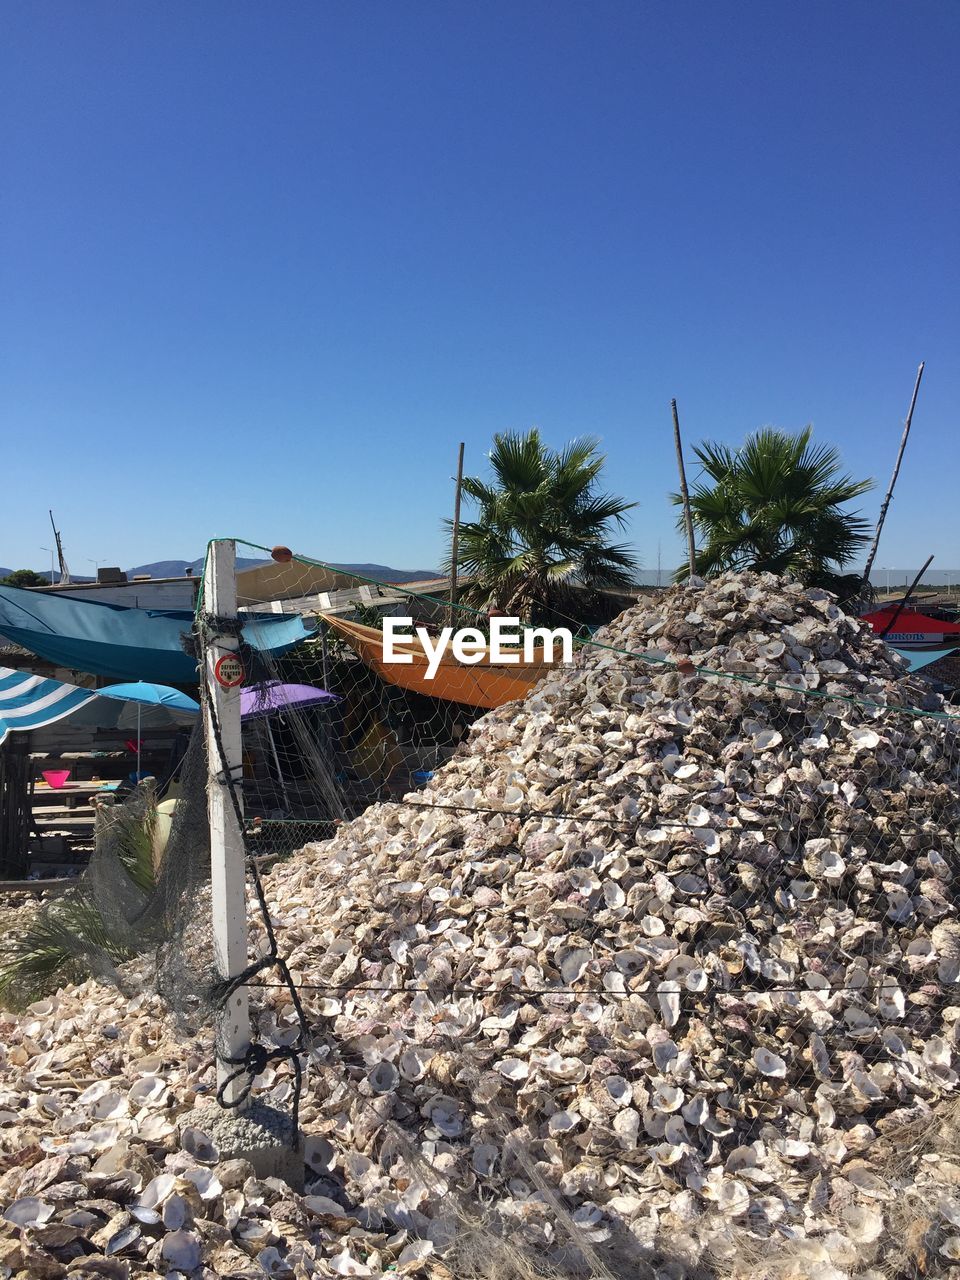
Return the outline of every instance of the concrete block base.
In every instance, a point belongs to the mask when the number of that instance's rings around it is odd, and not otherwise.
[[[196,1127],[208,1135],[219,1150],[218,1160],[246,1159],[253,1167],[258,1178],[275,1177],[284,1181],[296,1192],[303,1193],[305,1171],[303,1134],[298,1133],[294,1144],[290,1117],[277,1109],[255,1102],[243,1109],[225,1109],[216,1105],[197,1109],[179,1118],[180,1131],[187,1127]]]

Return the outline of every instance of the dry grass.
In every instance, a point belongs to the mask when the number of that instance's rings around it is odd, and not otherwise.
[[[871,1155],[871,1165],[886,1185],[888,1198],[875,1204],[884,1213],[885,1229],[876,1241],[855,1247],[849,1256],[840,1256],[815,1239],[793,1243],[776,1237],[764,1242],[742,1233],[731,1256],[713,1258],[715,1280],[808,1280],[812,1276],[840,1274],[852,1277],[867,1275],[893,1280],[937,1280],[951,1273],[950,1265],[937,1251],[945,1233],[937,1209],[937,1188],[960,1195],[960,1099],[954,1099],[887,1132]],[[917,1179],[921,1170],[928,1175],[922,1182]]]
[[[508,1239],[491,1224],[479,1216],[468,1217],[461,1208],[456,1242],[451,1256],[445,1259],[445,1265],[458,1280],[571,1280],[575,1277],[594,1280],[589,1271],[560,1269],[530,1248],[515,1240]]]
[[[915,1177],[920,1162],[926,1163],[932,1181],[955,1194],[960,1193],[960,1099],[953,1099],[932,1109],[930,1114],[899,1128],[891,1145],[890,1158],[880,1170],[894,1195],[887,1207],[887,1233],[878,1244],[882,1246],[871,1265],[890,1280],[919,1280],[940,1274],[945,1260],[937,1257],[937,1246],[943,1234],[930,1182],[917,1185]],[[937,1161],[925,1161],[932,1156]]]
[[[808,1280],[815,1276],[883,1277],[887,1280],[938,1280],[950,1273],[950,1265],[937,1251],[945,1233],[937,1211],[937,1188],[960,1195],[960,1100],[952,1100],[898,1127],[879,1140],[873,1167],[886,1183],[890,1198],[876,1204],[885,1213],[885,1230],[875,1242],[855,1246],[843,1255],[832,1241],[813,1239],[793,1242],[776,1235],[764,1241],[741,1231],[723,1251],[714,1252],[707,1266],[693,1270],[665,1259],[655,1261],[612,1242],[578,1251],[571,1242],[564,1254],[562,1246],[549,1259],[514,1235],[505,1236],[503,1220],[493,1220],[459,1202],[458,1215],[461,1224],[453,1257],[446,1262],[456,1280],[650,1280],[655,1276],[676,1276],[691,1280]],[[560,1237],[566,1224],[577,1233],[560,1205],[550,1206]]]

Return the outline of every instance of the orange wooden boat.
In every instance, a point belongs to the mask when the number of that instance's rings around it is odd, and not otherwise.
[[[537,682],[560,660],[559,655],[551,661],[513,664],[491,662],[484,646],[475,646],[485,654],[480,662],[470,666],[457,661],[448,646],[432,679],[427,678],[428,659],[416,636],[408,643],[394,639],[395,652],[411,654],[411,664],[383,662],[383,636],[381,631],[326,614],[320,614],[324,621],[351,646],[367,666],[389,683],[416,693],[478,708],[491,709],[510,701],[525,698]]]

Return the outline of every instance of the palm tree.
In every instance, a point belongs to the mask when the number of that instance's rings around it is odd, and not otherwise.
[[[706,442],[694,450],[712,484],[700,483],[690,493],[693,524],[704,544],[695,557],[698,574],[709,577],[730,570],[754,569],[795,576],[803,582],[847,594],[859,588],[859,576],[839,573],[868,538],[869,522],[857,514],[841,510],[843,505],[873,488],[873,480],[856,481],[842,473],[839,454],[833,447],[811,445],[812,426],[794,434],[767,427],[749,436],[743,448],[735,451],[722,444]],[[679,581],[689,574],[686,564],[674,575]],[[671,494],[671,501],[682,506],[680,494]]]
[[[636,504],[597,490],[596,482],[606,460],[593,437],[575,439],[558,452],[547,447],[535,427],[527,433],[497,433],[489,456],[493,475],[490,483],[472,476],[463,479],[463,493],[479,507],[475,520],[460,523],[458,566],[467,579],[460,599],[481,607],[499,606],[506,614],[530,621],[545,621],[562,607],[571,613],[570,587],[630,587],[638,564],[627,546],[609,541],[612,522],[623,528],[625,513]]]

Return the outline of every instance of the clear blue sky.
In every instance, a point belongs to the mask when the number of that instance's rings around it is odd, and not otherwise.
[[[52,505],[75,572],[92,572],[87,557],[123,564],[199,554],[208,536],[235,534],[332,558],[428,567],[437,562],[458,440],[466,440],[468,472],[482,469],[493,431],[539,425],[553,444],[581,433],[599,433],[609,456],[608,486],[640,502],[630,532],[647,567],[680,555],[666,492],[676,484],[668,402],[677,396],[686,437],[736,440],[762,424],[803,427],[840,446],[850,470],[881,482],[863,509],[874,515],[888,478],[919,359],[927,361],[914,435],[878,563],[960,565],[958,197],[960,10],[958,3],[642,3],[503,0],[391,3],[5,0],[0,41],[0,406],[4,451],[0,564],[44,566]]]

